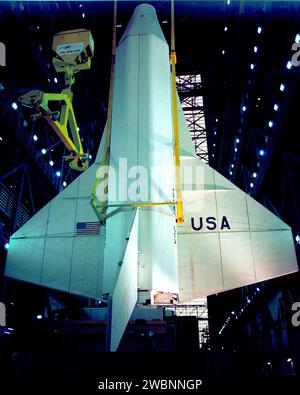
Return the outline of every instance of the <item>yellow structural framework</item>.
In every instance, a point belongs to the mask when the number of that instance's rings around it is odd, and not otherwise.
[[[182,183],[181,179],[180,156],[179,131],[178,118],[177,98],[176,81],[176,65],[177,61],[175,49],[175,32],[174,9],[174,0],[171,0],[171,48],[170,57],[172,80],[172,103],[173,125],[174,152],[174,156],[176,189],[176,221],[180,224],[184,222],[183,208],[182,199]]]

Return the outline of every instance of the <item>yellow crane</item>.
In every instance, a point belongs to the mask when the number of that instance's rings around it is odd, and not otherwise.
[[[64,157],[72,169],[79,171],[84,171],[89,167],[88,156],[83,150],[72,102],[73,97],[72,86],[75,81],[75,74],[80,71],[90,69],[91,65],[91,59],[94,53],[94,43],[91,32],[85,29],[77,29],[59,32],[54,36],[52,45],[53,57],[52,63],[57,73],[64,73],[65,87],[60,93],[45,93],[39,90],[32,90],[23,95],[19,99],[21,105],[33,109],[33,119],[44,118],[52,128],[70,152],[70,154]]]

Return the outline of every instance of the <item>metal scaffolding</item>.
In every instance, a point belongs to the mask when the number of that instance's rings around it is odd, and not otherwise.
[[[198,73],[193,74],[177,75],[176,79],[178,92],[182,103],[182,107],[185,115],[197,156],[206,163],[208,163],[208,159],[207,134],[204,111],[201,75]]]

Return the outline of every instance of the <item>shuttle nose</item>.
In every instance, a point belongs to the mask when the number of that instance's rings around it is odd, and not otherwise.
[[[130,36],[137,35],[155,35],[165,41],[165,37],[164,36],[157,18],[157,15],[154,7],[148,4],[141,4],[136,7],[134,12],[126,29],[120,41],[120,43]]]

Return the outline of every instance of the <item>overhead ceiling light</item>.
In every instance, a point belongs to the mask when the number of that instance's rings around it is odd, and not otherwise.
[[[229,0],[227,0],[227,5],[230,5],[231,1]]]
[[[247,108],[245,107],[247,106],[243,106],[242,108],[243,112],[245,112]]]
[[[4,247],[7,251],[9,248],[9,243],[7,242],[4,244]]]
[[[258,26],[257,31],[257,32],[259,35],[262,31],[262,27],[260,26]]]
[[[277,111],[278,111],[279,107],[279,105],[278,104],[274,104],[274,110]]]
[[[55,165],[54,164],[54,163],[51,159],[49,162],[50,167],[51,166]]]
[[[92,155],[90,153],[89,157],[90,161],[92,159]]]
[[[0,141],[3,141],[3,139],[0,135]]]
[[[82,18],[85,18],[85,13],[82,13]]]
[[[40,314],[38,314],[36,317],[36,319],[40,320],[44,317]]]
[[[224,28],[225,33],[228,29],[228,27],[226,25]]]
[[[256,46],[255,45],[253,49],[254,53],[257,53],[258,51],[258,47]]]
[[[14,110],[17,110],[18,108],[18,106],[16,102],[13,102],[11,105]]]
[[[225,50],[223,48],[222,52],[223,56],[225,54]]]
[[[285,86],[282,82],[280,85],[280,91],[283,92],[285,90]]]
[[[63,185],[62,183],[63,187],[64,187],[68,186],[67,185],[66,181],[63,181]]]
[[[300,43],[300,34],[296,34],[295,41],[296,43]]]
[[[231,164],[231,168],[234,168],[234,164]]]
[[[163,20],[162,22],[163,24],[167,24],[168,22],[168,20]]]
[[[251,189],[252,187],[253,189],[254,185],[251,181],[250,186]]]
[[[240,139],[239,138],[235,138],[237,139],[235,140],[237,144],[240,143]]]
[[[257,173],[255,171],[253,174],[253,178],[257,178]]]
[[[58,81],[57,77],[54,77],[54,82],[57,83],[58,83]]]
[[[45,150],[47,149],[43,148],[42,147],[41,152],[44,156],[45,155],[47,151]]]
[[[38,136],[34,134],[33,136],[33,140],[36,141],[38,140]]]
[[[237,147],[235,147],[234,150],[236,153],[238,151]]]
[[[252,63],[251,62],[250,68],[252,71],[255,67],[256,66]]]
[[[268,124],[268,125],[271,129],[273,126],[273,121],[269,121]]]
[[[295,237],[295,241],[299,244],[300,244],[300,235],[296,235]]]
[[[259,154],[260,156],[264,156],[265,152],[265,151],[261,149],[260,151],[259,149]]]
[[[57,177],[60,177],[61,176],[61,172],[60,171],[56,171],[56,173],[55,173]]]
[[[289,60],[286,65],[287,70],[288,69],[291,69],[292,67],[292,62]]]
[[[228,173],[231,175],[234,173],[231,171]]]

